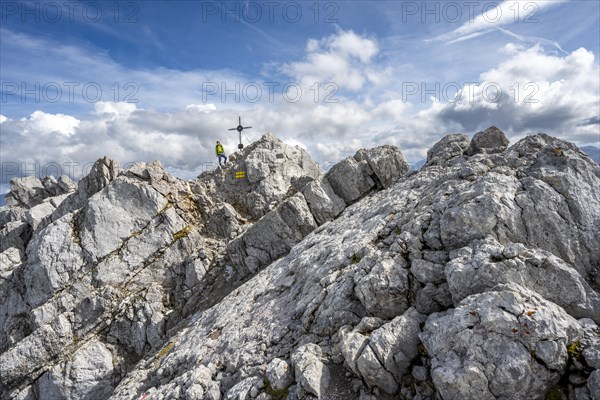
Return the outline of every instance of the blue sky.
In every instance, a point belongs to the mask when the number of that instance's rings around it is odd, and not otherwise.
[[[1,1],[0,41],[1,114],[0,119],[1,192],[12,175],[44,172],[54,163],[76,178],[94,160],[105,155],[123,162],[160,160],[170,171],[189,178],[214,161],[213,144],[219,138],[232,153],[238,139],[226,129],[236,125],[238,114],[251,126],[246,141],[271,131],[287,142],[304,146],[319,163],[333,163],[363,147],[389,143],[400,146],[409,162],[423,158],[428,148],[445,134],[460,132],[470,135],[495,123],[514,141],[529,133],[543,131],[583,145],[600,145],[599,102],[600,2],[594,1],[226,1]]]

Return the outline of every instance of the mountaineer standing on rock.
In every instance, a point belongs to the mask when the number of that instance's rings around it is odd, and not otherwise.
[[[224,152],[224,149],[219,140],[216,143],[215,151],[217,158],[218,156],[219,165],[221,165],[221,158],[224,158],[224,163],[227,163],[227,158]]]

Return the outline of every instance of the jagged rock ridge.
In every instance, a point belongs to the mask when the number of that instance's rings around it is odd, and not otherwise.
[[[399,149],[389,146],[360,151],[323,174],[303,150],[286,146],[270,134],[232,158],[232,164],[187,182],[169,176],[158,163],[139,164],[117,174],[109,159],[100,160],[89,177],[59,194],[40,194],[31,183],[15,182],[14,197],[21,200],[0,211],[2,250],[0,366],[2,397],[25,399],[64,398],[304,399],[315,398],[373,399],[401,395],[407,398],[525,399],[567,395],[582,399],[598,397],[600,382],[600,298],[598,293],[600,261],[600,168],[571,144],[539,133],[509,147],[504,133],[493,127],[474,136],[448,135],[429,151],[426,165],[419,172],[410,172]],[[53,200],[51,208],[36,210],[35,225],[31,210]]]

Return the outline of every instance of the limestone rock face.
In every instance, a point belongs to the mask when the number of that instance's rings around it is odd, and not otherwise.
[[[483,131],[475,134],[470,143],[467,153],[468,155],[472,155],[480,153],[488,154],[489,153],[498,153],[503,151],[508,147],[509,141],[501,130],[493,126]]]
[[[327,178],[325,177],[312,182],[303,187],[302,192],[315,219],[318,224],[322,224],[335,218],[346,208],[346,202],[334,192]]]
[[[358,151],[354,157],[358,161],[366,161],[370,169],[377,178],[380,184],[386,189],[391,187],[398,177],[406,174],[409,169],[408,165],[399,149],[394,146],[386,145],[368,149],[362,149]]]
[[[284,201],[274,210],[268,213],[239,237],[229,243],[227,252],[242,275],[246,269],[252,273],[289,252],[291,248],[320,225],[336,217],[345,209],[346,205],[355,201],[373,191],[390,186],[408,171],[408,166],[399,150],[392,146],[382,146],[367,150],[359,150],[354,157],[348,157],[337,164],[324,176],[305,185],[300,192]]]
[[[310,157],[306,151],[298,147],[286,145],[272,134],[267,134],[257,141],[243,149],[241,153],[235,153],[229,157],[228,166],[204,173],[199,177],[202,187],[210,196],[232,205],[243,218],[258,219],[267,213],[283,200],[290,196],[290,190],[299,190],[292,185],[298,181],[318,179],[322,174],[320,167]]]
[[[127,351],[142,355],[149,348],[159,344],[164,337],[168,309],[163,304],[173,290],[180,294],[170,298],[174,303],[184,301],[185,294],[174,283],[173,278],[156,271],[157,266],[171,268],[175,275],[187,276],[183,266],[199,257],[192,251],[200,236],[191,227],[198,217],[193,206],[188,184],[167,175],[159,163],[137,164],[117,177],[106,166],[115,164],[105,159],[99,161],[88,177],[79,183],[79,190],[71,194],[73,201],[61,211],[62,215],[42,229],[38,227],[20,259],[15,260],[14,251],[6,255],[15,265],[4,273],[1,292],[3,312],[0,321],[3,333],[0,337],[3,391],[31,383],[59,398],[108,398],[118,380],[114,373],[115,365],[125,367]],[[85,204],[80,208],[71,209],[78,204]]]
[[[272,387],[276,390],[280,390],[284,389],[292,383],[292,379],[290,371],[290,367],[288,363],[284,360],[278,358],[274,358],[269,364],[266,371],[266,376]]]
[[[74,191],[76,187],[72,180],[68,176],[64,175],[57,180],[51,176],[41,180],[33,176],[29,176],[21,178],[15,178],[11,180],[11,190],[6,196],[6,204],[10,207],[17,207],[30,208],[40,204],[47,198],[69,193]]]
[[[60,202],[54,206],[57,208],[46,218],[42,220],[38,228],[41,229],[53,221],[57,220],[64,215],[75,211],[85,206],[88,199],[107,185],[116,178],[119,170],[118,163],[115,161],[104,157],[97,160],[92,166],[89,173],[78,182],[76,191],[72,192],[67,196],[60,198]]]
[[[546,301],[536,293],[514,284],[499,286],[488,292],[468,297],[455,308],[442,315],[431,315],[428,319],[421,337],[432,359],[431,374],[436,387],[444,399],[478,398],[487,399],[502,398],[525,399],[541,397],[558,379],[565,370],[569,356],[567,348],[582,338],[583,334],[580,325],[560,307],[553,303]]]
[[[355,289],[355,294],[365,308],[367,313],[381,317],[390,318],[403,313],[409,306],[408,295],[409,297],[409,274],[408,270],[402,267],[402,263],[398,264],[393,259],[385,259],[376,264],[368,274],[364,276],[357,277]]]
[[[464,159],[463,155],[469,147],[470,141],[466,135],[458,134],[452,134],[444,137],[427,152],[427,159],[426,166],[430,166],[435,165],[442,166],[451,161],[452,163],[459,162]]]
[[[470,295],[484,292],[491,289],[498,284],[512,282],[531,289],[563,308],[571,315],[577,318],[588,317],[600,324],[600,295],[569,265],[549,252],[538,249],[529,249],[521,244],[509,243],[502,245],[492,238],[478,242],[474,241],[474,248],[468,247],[459,250],[459,256],[446,264],[445,271],[450,291],[456,304]]]
[[[370,387],[377,387],[390,394],[396,393],[404,375],[408,373],[412,362],[417,355],[417,347],[419,340],[420,324],[424,322],[425,317],[412,308],[405,313],[371,332],[370,336],[354,331],[343,334],[340,348],[345,361],[354,373],[362,377]]]
[[[328,367],[321,361],[322,352],[319,346],[314,344],[307,344],[296,350],[291,356],[291,360],[295,370],[295,378],[299,385],[307,392],[319,398],[323,395],[329,384],[330,378],[330,373]]]
[[[100,159],[76,188],[65,179],[30,179],[15,184],[10,205],[0,210],[0,393],[1,399],[294,399],[497,399],[596,398],[600,379],[600,240],[600,168],[572,144],[541,134],[527,137],[507,148],[506,136],[493,127],[472,138],[459,134],[446,136],[431,148],[424,168],[409,173],[401,151],[389,145],[362,150],[322,173],[306,152],[268,135],[229,158],[231,162],[188,182],[169,175],[159,162],[138,163],[121,172],[110,159]]]
[[[89,197],[109,184],[113,180],[114,180],[119,172],[119,167],[117,162],[106,157],[97,160],[93,165],[88,175],[81,179],[78,183],[78,190],[82,192]]]
[[[79,399],[86,398],[107,398],[112,393],[114,368],[112,352],[100,342],[94,340],[86,344],[74,355],[73,359],[63,362],[44,374],[36,383],[36,391],[45,397],[50,398]]]
[[[258,269],[287,254],[290,249],[318,226],[303,195],[298,193],[281,204],[274,210],[270,212],[254,224],[242,235],[229,243],[228,248],[228,253],[233,263],[243,274],[246,269],[250,273],[256,273]]]
[[[375,182],[369,174],[370,168],[366,160],[356,161],[356,159],[349,157],[334,166],[329,172],[327,178],[334,192],[338,194],[346,203],[352,203],[361,198],[367,192],[377,184]]]

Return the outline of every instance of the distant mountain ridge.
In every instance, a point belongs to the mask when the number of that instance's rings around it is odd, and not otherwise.
[[[596,163],[600,164],[600,148],[595,146],[585,146],[580,148],[582,151],[592,158]]]

